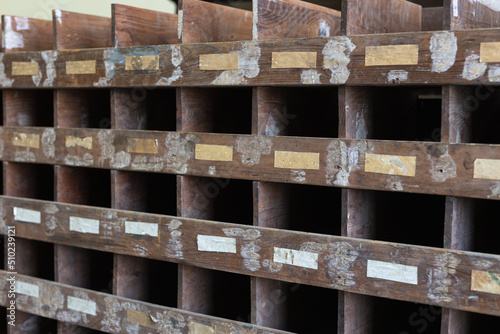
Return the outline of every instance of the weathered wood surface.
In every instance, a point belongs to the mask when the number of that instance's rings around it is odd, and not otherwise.
[[[15,275],[15,281],[29,284],[28,294],[16,293],[16,308],[20,310],[45,317],[110,333],[150,333],[152,329],[162,333],[225,333],[231,332],[259,334],[272,333],[289,333],[286,332],[239,322],[198,314],[178,309],[155,305],[121,297],[53,282],[25,275]],[[8,272],[1,270],[0,274],[2,291],[9,291],[10,281],[6,280],[12,277]],[[10,301],[5,294],[0,295],[0,304],[7,307]]]
[[[444,0],[443,3],[445,10],[445,26],[455,27],[451,29],[472,29],[496,27],[500,26],[500,4],[498,1],[486,0]]]
[[[493,199],[499,199],[497,163],[500,158],[500,148],[496,145],[472,144],[449,144],[430,142],[414,142],[284,137],[139,131],[84,129],[67,129],[3,127],[1,138],[4,143],[2,159],[6,161],[52,164],[110,169],[144,171],[183,175],[203,176],[331,186],[346,188],[369,189]]]
[[[187,264],[212,269],[371,295],[466,310],[493,315],[500,315],[500,298],[491,287],[478,280],[473,283],[481,287],[471,290],[471,271],[476,270],[494,274],[500,272],[500,256],[368,240],[291,231],[158,215],[7,197],[1,197],[3,213],[2,233],[6,234],[7,226],[15,226],[17,236],[60,244],[75,246]],[[96,228],[94,232],[82,233],[71,229],[69,222],[71,217],[91,219]],[[22,222],[18,208],[33,210],[39,213],[41,223]],[[226,238],[221,246],[204,248],[200,239],[205,236]],[[148,223],[144,231],[128,230],[127,225],[129,221]],[[276,247],[300,252],[287,259],[277,255]],[[250,255],[246,250],[251,245],[256,251]],[[382,270],[380,265],[390,267]]]
[[[2,30],[4,34],[4,39],[3,52],[19,52],[30,51],[51,50],[53,47],[53,37],[51,33],[52,31],[52,21],[36,19],[32,18],[7,15],[2,15]]]
[[[322,38],[232,42],[199,44],[188,44],[160,46],[64,51],[52,51],[3,54],[3,71],[0,76],[2,88],[114,87],[165,86],[177,87],[198,86],[321,85],[386,85],[397,84],[406,85],[479,84],[498,85],[498,53],[492,44],[487,49],[487,63],[465,62],[468,57],[481,54],[481,43],[498,43],[499,29],[483,29],[470,31],[405,33]],[[317,52],[316,69],[284,69],[271,67],[273,52]],[[238,54],[239,69],[222,70],[214,64],[215,70],[200,70],[199,65],[199,56],[205,54],[222,54],[227,53]],[[368,59],[370,66],[366,66],[365,51],[368,46],[416,45],[407,49],[401,49],[397,57],[377,57]],[[95,60],[95,74],[66,74],[66,62]],[[33,62],[38,62],[39,75],[24,75],[12,76],[12,62]],[[418,47],[418,65],[394,65],[401,62],[412,63],[416,61]],[[393,54],[382,48],[378,54]]]

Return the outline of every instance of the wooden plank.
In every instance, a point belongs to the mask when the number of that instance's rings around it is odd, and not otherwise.
[[[497,1],[481,0],[444,0],[443,8],[445,8],[444,19],[445,26],[450,26],[450,29],[471,29],[497,27],[500,25],[500,7]]]
[[[482,64],[479,71],[470,71],[476,68],[470,55],[480,55],[481,43],[499,43],[498,29],[480,29],[476,30],[401,33],[302,39],[289,39],[266,41],[252,41],[156,46],[144,46],[129,48],[78,50],[53,53],[7,53],[3,55],[4,75],[0,83],[4,88],[126,87],[154,86],[159,87],[281,86],[314,85],[327,85],[331,86],[352,85],[384,86],[389,85],[443,85],[447,84],[466,85],[486,84],[494,86],[498,84],[498,66],[495,62]],[[367,46],[387,45],[402,45],[419,45],[418,65],[409,65],[402,69],[400,65],[366,66],[365,51]],[[315,69],[286,69],[272,69],[272,52],[291,52],[315,52],[319,55]],[[246,62],[240,70],[216,71],[204,71],[199,69],[199,55],[235,53]],[[125,66],[126,56],[159,56],[159,70],[148,70],[126,71]],[[38,62],[41,75],[34,80],[29,76],[11,76],[12,62],[23,62],[32,60]],[[96,74],[66,75],[66,62],[96,60]],[[341,67],[336,67],[336,57],[342,58]],[[345,51],[335,53],[338,48]]]
[[[111,252],[193,265],[206,268],[351,292],[452,308],[499,316],[498,295],[471,290],[471,270],[500,272],[500,257],[496,255],[442,249],[336,236],[241,225],[178,217],[156,215],[143,213],[7,197],[1,197],[6,226],[16,225],[16,234],[20,237]],[[274,261],[275,247],[316,254],[318,270]],[[236,239],[236,253],[219,253],[200,251],[197,241],[199,235],[215,236]],[[403,283],[388,276],[397,272],[388,271],[373,275],[368,273],[368,261],[384,262],[386,266],[404,265],[413,268],[412,281],[416,279],[416,284]],[[59,223],[48,230],[46,224],[36,224],[14,221],[13,207],[27,208],[41,212],[41,222],[49,222],[54,219]],[[158,225],[158,237],[145,236],[139,237],[125,233],[125,221],[138,221]],[[71,216],[98,220],[101,227],[99,234],[81,233],[69,230],[69,221]],[[245,264],[245,246],[251,242],[259,247],[259,266],[248,268]],[[171,234],[173,228],[182,233]],[[343,263],[339,268],[336,261]],[[472,298],[476,303],[469,303]]]
[[[444,7],[427,7],[422,9],[422,31],[438,31],[443,29],[444,25]]]
[[[179,2],[179,19],[180,21],[178,30],[179,38],[184,43],[200,43],[232,41],[252,40],[252,12],[208,2],[196,0],[183,0]]]
[[[2,29],[4,34],[4,52],[17,52],[32,51],[51,50],[53,47],[53,35],[48,33],[52,31],[52,22],[47,20],[43,20],[25,17],[21,17],[8,15],[2,15]]]
[[[124,333],[132,327],[136,333],[150,333],[152,329],[163,330],[169,332],[175,331],[179,333],[209,333],[235,331],[242,333],[256,333],[260,334],[269,333],[283,334],[288,332],[279,331],[268,328],[203,315],[172,308],[151,304],[103,293],[62,284],[24,275],[16,275],[15,280],[38,287],[39,297],[30,296],[22,294],[17,294],[16,305],[18,309],[48,318],[66,322],[92,329],[113,333]],[[4,291],[9,291],[9,276],[5,270],[0,271],[1,281],[0,285]],[[1,306],[8,306],[7,294],[3,294],[0,302]]]
[[[499,145],[473,144],[452,144],[429,142],[418,142],[334,139],[288,137],[284,138],[261,136],[162,132],[121,130],[29,128],[4,127],[1,137],[4,141],[3,161],[27,162],[135,171],[144,171],[182,175],[244,179],[251,180],[333,186],[334,187],[459,196],[475,198],[499,199],[500,195],[496,189],[496,180],[474,178],[474,159],[500,159]],[[416,157],[417,164],[416,177],[398,176],[365,172],[364,166],[366,153]],[[302,151],[320,153],[320,170],[307,170],[303,178],[297,178],[289,169],[274,168],[274,151]],[[194,147],[195,143],[236,147],[232,162],[216,162],[195,159]],[[54,133],[54,143],[42,140],[40,149],[20,148],[12,145],[12,137],[18,132],[37,134],[42,138]],[[158,154],[126,153],[127,138],[158,139]],[[92,137],[92,151],[79,147],[66,147],[66,136]],[[47,154],[53,147],[56,153],[53,157]],[[217,165],[213,171],[208,168],[213,165]],[[260,149],[255,153],[256,144]],[[247,161],[254,161],[251,166]]]

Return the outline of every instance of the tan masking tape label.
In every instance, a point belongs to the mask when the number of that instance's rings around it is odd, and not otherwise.
[[[88,137],[82,138],[71,136],[66,136],[65,141],[65,146],[69,148],[70,147],[74,147],[78,146],[90,150],[92,149],[93,141],[92,137]]]
[[[12,62],[12,75],[15,76],[33,75],[37,75],[39,74],[39,70],[38,63],[36,62]]]
[[[476,159],[474,163],[474,176],[472,177],[479,179],[483,179],[500,180],[500,160],[496,159]]]
[[[127,152],[132,153],[157,154],[158,152],[158,141],[155,139],[144,139],[128,138],[127,141]]]
[[[415,44],[410,45],[398,45],[376,46],[366,46],[365,62],[365,66],[372,66],[395,65],[418,65],[418,60],[419,46]]]
[[[316,52],[272,52],[272,68],[278,68],[285,69],[289,68],[308,69],[316,68],[316,64],[317,54]]]
[[[500,62],[500,42],[493,42],[489,43],[481,43],[480,48],[480,62],[488,63],[489,62]]]
[[[159,321],[157,320],[151,316],[142,312],[137,311],[129,309],[127,309],[127,321],[131,323],[139,325],[145,327],[156,329],[158,328],[158,325],[155,323]]]
[[[89,60],[85,61],[67,61],[66,64],[66,74],[70,75],[81,74],[95,74],[96,72],[96,61],[94,60]]]
[[[238,70],[238,65],[239,57],[237,53],[226,53],[224,54],[207,54],[199,56],[199,70]]]
[[[191,334],[214,334],[217,332],[210,326],[206,325],[192,321],[190,321],[188,325],[189,330],[188,333]]]
[[[125,70],[129,71],[130,70],[159,70],[159,55],[151,55],[149,56],[125,56]]]
[[[274,168],[298,169],[315,170],[319,170],[319,153],[301,152],[275,151]]]
[[[40,136],[37,134],[18,133],[14,133],[13,138],[13,144],[14,146],[27,147],[39,149],[40,140]]]
[[[195,149],[195,160],[222,161],[233,161],[233,147],[231,146],[218,145],[196,144]]]
[[[471,290],[476,291],[490,293],[500,295],[500,274],[489,271],[482,271],[472,270],[471,279]]]
[[[416,157],[412,156],[394,156],[388,155],[374,154],[366,153],[365,156],[365,172],[374,173],[378,173],[392,175],[398,175],[414,177],[416,172]]]

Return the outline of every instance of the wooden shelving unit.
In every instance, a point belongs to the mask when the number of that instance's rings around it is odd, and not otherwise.
[[[52,22],[3,15],[4,52],[0,54],[0,81],[3,121],[0,131],[3,189],[0,202],[3,262],[0,268],[0,326],[9,333],[471,333],[486,333],[500,324],[500,252],[496,219],[500,206],[500,142],[497,107],[500,100],[500,7],[485,1],[346,0],[315,4],[294,0],[253,0],[253,11],[195,0],[184,0],[177,15],[113,4],[111,19],[55,10]],[[16,301],[16,327],[8,325],[11,299]],[[15,233],[15,267],[9,263],[13,229]]]

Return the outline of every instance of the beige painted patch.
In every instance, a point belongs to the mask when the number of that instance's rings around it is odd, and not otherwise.
[[[139,311],[128,309],[127,310],[127,321],[131,323],[139,325],[145,327],[156,329],[158,328],[158,326],[153,320],[151,316],[145,313]]]
[[[34,148],[38,149],[40,145],[40,136],[37,134],[18,133],[14,133],[13,138],[13,145],[16,146]]]
[[[382,66],[386,65],[390,66],[399,65],[418,65],[418,60],[419,46],[415,44],[409,45],[397,45],[375,46],[367,46],[365,56],[365,66]]]
[[[491,271],[482,271],[472,270],[471,277],[471,290],[476,291],[490,293],[500,295],[500,273],[495,273]]]
[[[476,159],[474,163],[474,173],[473,178],[479,179],[483,179],[500,180],[500,159]]]
[[[39,66],[37,62],[12,62],[12,76],[26,76],[39,75]]]
[[[188,326],[189,328],[189,334],[211,334],[216,333],[214,329],[210,326],[196,322],[192,321],[190,321]]]
[[[148,56],[125,56],[125,71],[136,70],[159,70],[159,55],[150,55]]]
[[[481,43],[480,48],[480,62],[485,63],[496,62],[500,62],[500,42],[492,42],[488,43]]]
[[[146,139],[128,138],[127,141],[127,152],[132,153],[157,154],[158,152],[158,143],[157,139]]]
[[[70,75],[81,74],[95,74],[96,72],[96,61],[94,60],[88,60],[84,61],[67,61],[66,64],[66,74]]]
[[[199,70],[239,70],[239,57],[237,53],[225,53],[223,54],[205,54],[199,56]]]
[[[316,68],[317,52],[272,52],[272,68],[283,69],[293,68],[304,69],[311,69]]]
[[[378,173],[392,175],[397,175],[414,177],[416,172],[416,156],[396,156],[365,153],[365,172],[374,173]]]
[[[319,153],[303,152],[275,151],[274,167],[277,168],[295,169],[302,170],[300,169],[311,170],[319,170],[319,159],[320,155]]]
[[[82,138],[71,136],[66,136],[65,141],[65,146],[68,147],[75,147],[77,146],[82,147],[86,149],[91,150],[93,145],[93,141],[92,137],[88,137]]]
[[[222,161],[233,161],[233,146],[216,145],[200,144],[196,144],[195,149],[195,160]]]

